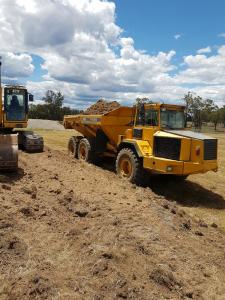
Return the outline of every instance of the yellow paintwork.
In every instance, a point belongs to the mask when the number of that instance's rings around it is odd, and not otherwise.
[[[190,174],[201,173],[205,173],[211,170],[216,172],[218,169],[217,161],[215,159],[214,161],[210,161],[196,162],[197,163],[191,162],[184,162],[184,165],[183,174],[187,175]]]
[[[109,156],[117,156],[117,149],[123,144],[125,148],[129,145],[136,150],[138,156],[143,158],[143,168],[152,172],[164,174],[187,175],[197,173],[203,173],[212,170],[217,172],[217,161],[204,161],[203,156],[204,143],[203,140],[191,137],[186,137],[182,135],[161,130],[160,126],[146,126],[136,125],[137,116],[137,109],[132,107],[119,107],[119,108],[103,115],[87,115],[65,116],[64,119],[64,127],[70,129],[74,128],[86,137],[95,137],[98,129],[102,130],[108,138],[107,148]],[[163,137],[180,139],[181,147],[179,160],[175,160],[159,157],[155,157],[153,151],[154,137]],[[163,107],[174,110],[181,111],[185,108],[183,106],[154,103],[155,104],[145,104],[145,108],[151,108],[159,111]],[[134,137],[134,130],[142,132],[141,136]],[[158,115],[159,123],[160,125],[160,113]],[[108,154],[104,152],[103,156]]]
[[[183,169],[183,162],[181,161],[172,160],[164,158],[155,157],[151,156],[152,157],[144,157],[143,162],[143,168],[151,170],[157,173],[172,174],[182,175]],[[173,171],[170,172],[166,171],[166,167],[169,167],[167,166],[171,166],[173,167]]]
[[[73,128],[82,134],[87,137],[91,137],[95,136],[98,129],[102,129],[109,139],[111,145],[116,149],[119,138],[119,134],[125,136],[127,129],[132,129],[133,125],[131,124],[133,115],[133,108],[127,107],[121,107],[108,113],[103,115],[87,115],[65,116],[63,124],[65,128],[69,129]]]
[[[182,137],[181,145],[180,158],[181,161],[189,161],[190,159],[191,144],[191,140],[190,138]]]
[[[135,145],[136,150],[140,151],[140,156],[150,156],[152,153],[152,149],[148,141],[140,140],[128,139],[124,139],[123,142],[125,143],[129,143]]]
[[[27,123],[28,121],[26,117],[26,120],[25,120],[21,122],[22,121],[14,122],[4,121],[4,128],[13,128],[11,129],[16,128],[25,128],[27,127]]]

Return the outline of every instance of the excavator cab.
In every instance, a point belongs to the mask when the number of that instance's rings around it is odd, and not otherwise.
[[[24,128],[27,126],[28,104],[29,99],[29,95],[26,88],[21,86],[6,86],[4,89],[4,127],[7,128]]]

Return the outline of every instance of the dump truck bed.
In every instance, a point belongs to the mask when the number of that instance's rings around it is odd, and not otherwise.
[[[66,129],[74,129],[86,137],[92,138],[96,137],[98,131],[100,131],[104,133],[110,142],[111,145],[116,146],[118,142],[118,135],[124,135],[126,130],[133,127],[134,115],[134,108],[122,106],[112,111],[102,115],[75,115],[65,116],[63,124]]]

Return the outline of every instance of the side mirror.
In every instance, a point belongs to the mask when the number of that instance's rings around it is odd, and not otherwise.
[[[31,94],[29,94],[28,98],[29,102],[33,102],[34,100],[34,96]]]

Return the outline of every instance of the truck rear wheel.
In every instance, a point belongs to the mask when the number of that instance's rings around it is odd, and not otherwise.
[[[131,182],[140,185],[144,184],[145,179],[144,172],[141,160],[139,159],[135,153],[131,149],[127,148],[123,148],[118,154],[116,161],[116,170],[117,174],[123,177],[128,179]]]
[[[76,136],[75,138],[74,136],[70,138],[68,144],[68,151],[71,156],[71,157],[76,158],[77,158],[77,143]]]
[[[84,138],[82,138],[79,143],[78,148],[78,159],[83,160],[89,162],[93,162],[95,157],[94,152],[92,149],[91,145],[88,139]]]

